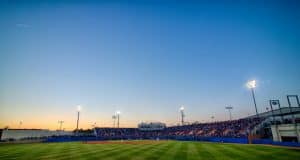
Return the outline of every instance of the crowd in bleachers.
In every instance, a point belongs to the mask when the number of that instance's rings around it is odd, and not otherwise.
[[[261,122],[261,119],[255,118],[253,119],[243,119],[228,121],[209,123],[194,124],[188,125],[168,127],[162,130],[152,131],[143,131],[136,128],[96,128],[96,135],[101,138],[108,139],[118,138],[131,139],[136,139],[141,138],[145,139],[150,138],[165,138],[177,136],[182,136],[205,137],[229,137],[236,138],[247,137],[248,134],[253,128],[255,126]]]

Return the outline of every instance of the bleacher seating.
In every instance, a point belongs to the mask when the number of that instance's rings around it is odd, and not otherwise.
[[[246,138],[248,134],[253,128],[255,126],[260,123],[263,119],[253,118],[251,119],[243,119],[228,121],[209,123],[194,124],[188,125],[168,127],[162,130],[158,131],[142,131],[137,128],[96,128],[96,133],[98,137],[105,139],[118,139],[122,138],[127,139],[140,139],[165,138],[177,136],[183,136],[206,137],[217,137],[240,138]]]

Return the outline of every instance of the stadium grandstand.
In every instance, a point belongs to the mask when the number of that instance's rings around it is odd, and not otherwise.
[[[252,141],[266,140],[269,142],[273,141],[278,142],[299,142],[300,118],[300,106],[296,107],[281,107],[276,103],[270,103],[271,110],[256,115],[252,115],[241,119],[217,122],[209,123],[195,123],[186,125],[174,126],[170,126],[166,127],[164,123],[140,123],[137,128],[95,128],[95,134],[98,138],[105,139],[175,139],[198,140],[202,140],[219,139],[220,142],[227,138],[235,139],[239,142],[243,142],[252,143]],[[275,110],[273,105],[278,105],[279,107]]]
[[[158,138],[163,139],[175,139],[179,137],[190,137],[194,138],[201,137],[221,137],[242,138],[246,138],[249,132],[257,125],[263,120],[259,118],[243,119],[228,121],[209,123],[204,123],[187,125],[179,126],[173,126],[159,129],[147,128],[148,129],[142,128],[96,128],[96,133],[97,137],[100,137],[104,139],[121,139],[119,138],[126,139],[154,139]]]
[[[224,142],[251,143],[257,143],[290,142],[297,143],[299,146],[300,138],[299,130],[300,132],[300,107],[299,102],[297,107],[292,107],[290,104],[289,107],[281,107],[278,100],[270,100],[270,109],[265,112],[239,119],[225,121],[205,123],[182,123],[182,125],[174,126],[166,126],[166,124],[159,122],[147,122],[149,123],[142,122],[135,128],[122,128],[116,127],[108,128],[96,127],[86,130],[77,129],[71,132],[40,130],[20,129],[4,129],[0,131],[1,140],[15,139],[15,140],[38,137],[46,138],[47,141],[58,141],[81,140],[110,140],[125,139],[164,139],[187,140],[198,140]]]

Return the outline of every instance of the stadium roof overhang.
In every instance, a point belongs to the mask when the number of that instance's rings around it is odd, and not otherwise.
[[[283,116],[295,114],[299,114],[300,112],[300,107],[290,107],[292,108],[286,107],[281,107],[281,109],[277,108],[279,109],[274,109],[273,112],[274,116],[280,116],[284,115]],[[272,115],[272,111],[266,111],[268,112],[259,113],[259,117],[268,118],[266,117],[271,117]],[[253,115],[246,117],[247,118],[255,118],[256,116],[257,115]]]

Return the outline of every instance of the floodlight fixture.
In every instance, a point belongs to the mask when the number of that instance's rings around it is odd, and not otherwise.
[[[180,109],[180,111],[183,111],[185,109],[184,106],[181,106]]]
[[[79,104],[77,107],[77,111],[80,112],[81,110],[81,106]]]
[[[256,88],[256,80],[252,80],[247,82],[247,87],[251,89],[252,88]]]

